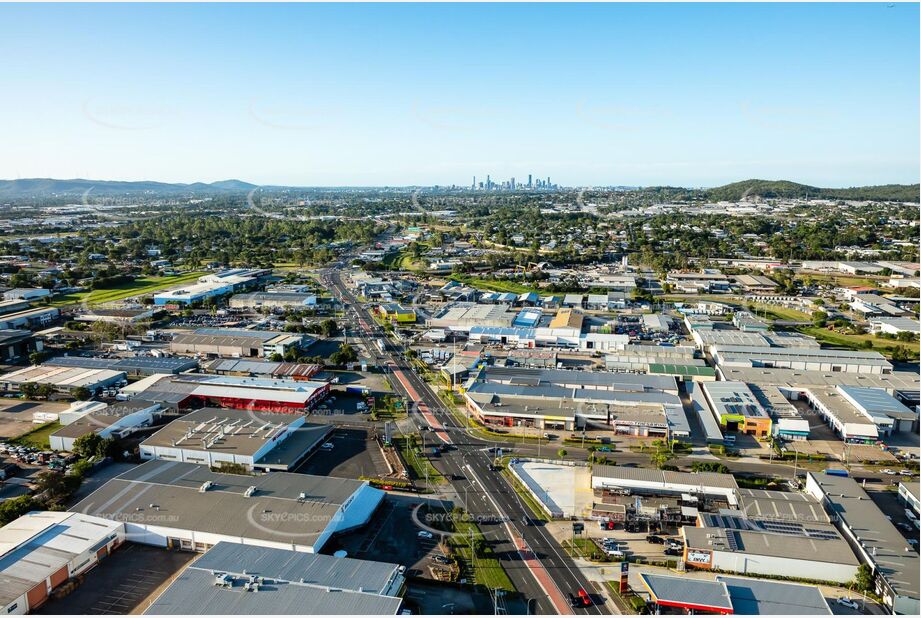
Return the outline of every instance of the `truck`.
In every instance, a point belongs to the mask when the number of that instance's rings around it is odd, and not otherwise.
[[[829,468],[824,471],[827,475],[843,477],[848,477],[849,475],[848,470],[840,469]]]

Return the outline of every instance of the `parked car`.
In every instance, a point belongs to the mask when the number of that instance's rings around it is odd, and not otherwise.
[[[668,556],[679,556],[683,555],[682,549],[673,547],[667,547],[663,553]]]
[[[422,530],[418,532],[417,537],[421,539],[432,539],[434,538],[432,533],[424,530]]]
[[[836,604],[856,610],[858,610],[859,606],[857,602],[847,597],[841,597],[836,600]]]
[[[896,471],[887,468],[882,470],[881,469],[881,473],[892,476],[897,474]]]
[[[447,557],[441,554],[433,556],[433,561],[440,564],[447,565],[451,564],[453,562]]]
[[[324,450],[331,450],[334,448],[334,444],[330,442],[327,442],[322,444],[320,448]]]
[[[912,470],[908,469],[903,469],[898,473],[904,476],[910,476],[908,477],[914,476],[914,472]]]
[[[649,543],[656,544],[665,544],[665,539],[659,536],[655,535],[647,535],[645,540]]]

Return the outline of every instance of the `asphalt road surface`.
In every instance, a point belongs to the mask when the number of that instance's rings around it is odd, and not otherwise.
[[[349,321],[362,326],[357,333],[380,365],[402,372],[401,376],[418,396],[418,402],[397,378],[392,380],[393,386],[415,403],[423,403],[445,429],[445,436],[455,447],[445,451],[434,463],[449,481],[470,515],[481,516],[480,527],[516,588],[536,605],[533,613],[556,614],[566,611],[581,614],[607,614],[604,602],[556,540],[541,526],[528,526],[523,521],[532,514],[502,474],[490,470],[491,456],[486,450],[496,443],[483,441],[466,433],[443,407],[443,403],[425,382],[405,363],[402,347],[387,339],[382,353],[373,341],[386,338],[373,319],[343,283],[339,270],[328,270],[322,274],[330,289],[344,302]],[[558,599],[555,607],[523,559],[514,537],[523,539],[525,551],[537,559],[559,591],[549,591]],[[574,609],[560,606],[559,598],[578,591],[582,588],[593,596],[595,602],[591,607]],[[429,422],[417,411],[411,416],[418,427],[427,426]],[[493,518],[494,524],[484,521]]]

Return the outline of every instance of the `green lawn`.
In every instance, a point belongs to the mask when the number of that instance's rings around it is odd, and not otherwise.
[[[430,484],[439,484],[446,483],[446,480],[430,462],[425,453],[423,453],[415,436],[402,436],[396,440],[396,444],[404,460],[409,467],[414,480],[424,481],[428,472],[428,480]],[[431,449],[436,443],[432,443],[426,446]],[[441,444],[439,440],[437,444]]]
[[[130,282],[119,285],[112,288],[100,289],[62,296],[53,301],[50,305],[58,307],[76,304],[87,304],[96,305],[119,300],[131,297],[154,293],[175,286],[196,281],[205,272],[199,271],[194,271],[173,276],[157,277],[159,276],[140,277]]]
[[[540,294],[544,293],[538,288],[529,286],[512,281],[496,280],[492,280],[466,275],[454,274],[448,278],[476,288],[498,292],[509,292],[518,294],[532,292]]]
[[[455,535],[449,537],[449,543],[460,563],[462,571],[462,577],[468,578],[472,577],[475,583],[493,589],[515,591],[514,586],[499,561],[494,555],[493,551],[477,526],[473,522],[456,521],[454,525]],[[471,546],[471,535],[474,547],[479,551],[474,552]]]
[[[864,350],[871,349],[881,353],[887,357],[891,357],[893,350],[900,346],[907,350],[913,358],[919,358],[918,342],[899,342],[881,338],[871,334],[859,335],[841,333],[821,327],[809,326],[802,326],[795,329],[800,332],[814,337],[821,342],[830,345],[856,350]],[[872,348],[863,347],[867,341],[872,342]]]
[[[49,436],[63,427],[59,422],[54,421],[37,427],[11,440],[10,443],[22,446],[28,446],[40,449],[49,449]]]

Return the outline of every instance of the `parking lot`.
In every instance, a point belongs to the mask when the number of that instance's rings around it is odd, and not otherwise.
[[[323,548],[323,553],[332,553],[339,549],[345,549],[351,557],[363,559],[398,563],[406,566],[406,576],[411,577],[431,577],[428,568],[432,563],[431,557],[439,553],[437,539],[420,538],[418,534],[421,529],[412,522],[412,509],[423,501],[438,505],[438,501],[429,501],[413,496],[401,496],[388,494],[383,503],[368,525],[357,531],[334,539]]]
[[[355,427],[337,427],[326,441],[333,445],[331,449],[318,449],[293,471],[295,472],[314,475],[356,479],[360,477],[378,477],[387,475],[389,471],[385,459],[372,435],[368,429]]]
[[[34,613],[46,615],[55,614],[141,614],[186,565],[200,555],[195,553],[174,551],[130,543],[126,543],[85,575],[83,583],[67,596],[50,600]]]

